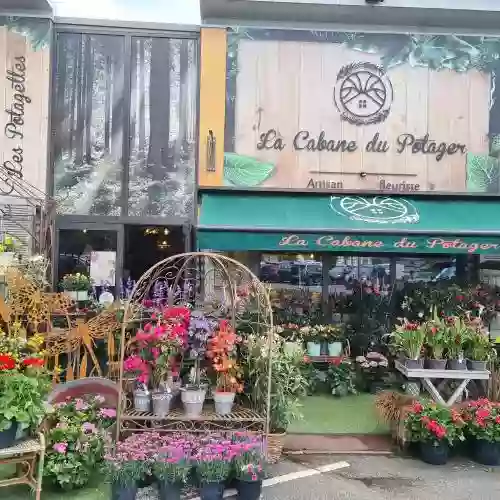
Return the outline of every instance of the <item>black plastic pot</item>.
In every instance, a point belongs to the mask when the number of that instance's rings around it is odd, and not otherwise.
[[[222,500],[224,491],[224,483],[208,482],[210,483],[202,483],[200,487],[200,500]]]
[[[469,360],[468,363],[468,367],[470,370],[477,371],[486,371],[487,369],[487,362],[483,361]]]
[[[262,488],[262,480],[252,481],[246,481],[238,479],[236,482],[236,488],[238,492],[238,500],[258,500],[260,496]]]
[[[449,359],[448,362],[447,368],[450,370],[467,370],[467,361],[464,359],[461,360],[457,359]]]
[[[17,421],[12,421],[10,428],[0,432],[0,449],[10,448],[15,442],[17,433],[18,425]]]
[[[428,359],[427,362],[427,368],[429,369],[442,370],[446,369],[447,361],[446,359]]]
[[[126,486],[119,483],[113,483],[111,489],[111,500],[135,500],[136,498],[138,488],[135,484],[131,486],[129,485]]]
[[[443,465],[448,462],[449,452],[449,447],[447,443],[441,441],[437,444],[430,442],[420,442],[420,456],[422,460],[427,463],[433,465]]]
[[[180,483],[171,483],[164,481],[158,481],[159,493],[159,500],[180,500],[181,496],[182,484]]]
[[[406,368],[411,369],[422,369],[424,365],[424,358],[414,359],[405,358],[404,360],[404,364]]]
[[[485,465],[492,466],[496,466],[500,464],[500,444],[496,442],[491,442],[484,440],[478,439],[474,441],[473,448],[473,452],[474,460],[479,463]]]

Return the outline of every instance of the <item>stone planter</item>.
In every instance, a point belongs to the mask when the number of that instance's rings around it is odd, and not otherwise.
[[[470,370],[475,371],[486,371],[487,369],[487,361],[468,360],[468,361],[467,365]]]
[[[151,408],[151,393],[143,390],[136,390],[133,392],[134,398],[134,410],[142,412],[149,412]]]
[[[328,355],[332,357],[338,357],[342,355],[342,351],[343,347],[342,342],[331,342],[333,343],[328,343]]]
[[[307,354],[312,357],[316,357],[321,355],[321,345],[320,343],[312,342],[307,342]]]
[[[427,362],[427,367],[428,369],[439,370],[444,370],[446,369],[447,361],[446,359],[428,359]]]
[[[159,391],[154,391],[152,394],[152,400],[153,412],[155,416],[164,417],[169,413],[171,406],[173,395],[171,392]]]
[[[231,413],[234,402],[235,396],[235,392],[220,392],[216,391],[213,393],[213,397],[215,405],[215,412],[221,416],[225,416]]]
[[[188,386],[181,389],[181,398],[184,408],[185,413],[188,418],[196,418],[200,416],[202,412],[203,406],[206,396],[206,388],[204,387]]]
[[[447,368],[450,370],[467,370],[467,361],[464,359],[449,359],[448,361]]]

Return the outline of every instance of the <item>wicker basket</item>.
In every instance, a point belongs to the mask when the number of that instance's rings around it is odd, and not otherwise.
[[[282,454],[286,433],[282,433],[274,434],[269,434],[267,438],[267,457],[269,463],[277,463],[280,459]]]

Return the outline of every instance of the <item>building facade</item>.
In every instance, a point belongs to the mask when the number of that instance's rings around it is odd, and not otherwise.
[[[213,26],[202,29],[202,58],[200,98],[200,134],[198,248],[238,253],[265,280],[280,285],[309,286],[322,291],[324,303],[331,294],[343,293],[351,280],[367,280],[388,291],[397,283],[454,278],[469,280],[500,255],[500,225],[495,215],[499,207],[500,164],[497,144],[500,140],[499,96],[496,83],[500,68],[500,33],[472,33],[477,17],[487,14],[485,2],[474,2],[474,14],[462,1],[452,9],[437,1],[423,9],[408,5],[367,5],[363,2],[296,2],[286,7],[278,2],[214,2],[202,2],[202,13]],[[424,14],[432,13],[424,27],[412,28]],[[387,26],[387,22],[404,14],[406,22]],[[496,18],[499,13],[497,6],[487,13]],[[372,18],[370,28],[359,23]],[[222,3],[228,9],[223,19]]]

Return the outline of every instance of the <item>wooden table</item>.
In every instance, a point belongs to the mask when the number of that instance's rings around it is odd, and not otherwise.
[[[397,370],[409,379],[419,379],[427,390],[435,402],[449,407],[453,405],[466,388],[471,380],[488,380],[490,377],[490,372],[486,370],[482,371],[462,370],[438,370],[419,368],[415,369],[406,367],[403,363],[395,360],[395,366]],[[445,380],[443,381],[454,380],[461,381],[459,385],[449,399],[445,401],[441,394],[440,387],[434,385],[433,380]]]

